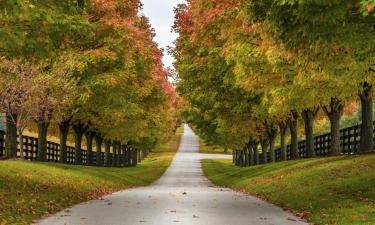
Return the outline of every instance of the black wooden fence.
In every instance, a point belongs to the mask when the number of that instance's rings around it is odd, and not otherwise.
[[[341,153],[349,155],[354,154],[358,151],[359,147],[360,139],[360,125],[356,125],[354,126],[345,128],[340,130],[340,141]],[[329,154],[331,141],[331,133],[327,133],[314,137],[314,150],[317,156],[325,156]],[[248,157],[246,154],[250,154],[246,151],[240,150],[235,150],[233,153],[233,161],[235,165],[240,166],[246,166],[246,162]],[[307,141],[303,140],[298,143],[298,151],[300,158],[307,158],[306,142]],[[275,161],[282,161],[281,154],[281,149],[278,147],[275,151]],[[289,144],[286,149],[287,156],[287,160],[291,160],[291,145]],[[259,163],[262,164],[264,160],[259,152]],[[270,162],[270,153],[268,150],[267,155],[267,162]],[[375,135],[374,140],[375,142]],[[374,124],[375,127],[375,121]]]
[[[116,166],[121,167],[134,167],[146,157],[149,155],[149,151],[134,149],[130,147],[125,145],[121,145],[121,151],[111,152],[108,153],[102,152],[101,157],[101,162],[97,162],[96,152],[91,152],[91,157],[92,161],[90,165]],[[32,161],[37,161],[37,153],[38,139],[33,137],[23,136],[23,155],[25,159]],[[47,141],[47,161],[52,162],[60,162],[60,146],[58,143]],[[67,158],[66,163],[71,164],[75,164],[75,148],[67,145]],[[5,132],[0,130],[0,158],[3,158],[5,155]],[[88,151],[82,148],[81,152],[82,164],[87,165]],[[17,157],[20,157],[20,149],[18,145]],[[18,144],[20,140],[18,139]]]

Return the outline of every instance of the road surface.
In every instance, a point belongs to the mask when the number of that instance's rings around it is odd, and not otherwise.
[[[284,211],[280,208],[250,196],[223,188],[214,187],[203,174],[200,162],[201,158],[231,158],[231,156],[224,155],[198,154],[199,139],[186,124],[179,149],[175,156],[171,165],[166,172],[159,180],[149,187],[130,189],[107,196],[100,200],[91,201],[73,207],[41,221],[39,225],[166,225],[290,225],[308,224],[301,221],[290,213]]]

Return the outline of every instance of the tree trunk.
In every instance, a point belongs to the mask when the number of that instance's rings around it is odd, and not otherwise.
[[[254,139],[251,143],[253,151],[254,159],[254,165],[258,165],[259,163],[259,155],[258,146],[258,142],[255,140]]]
[[[319,108],[314,108],[316,109],[307,109],[303,110],[302,115],[301,113],[304,123],[305,137],[306,145],[306,149],[307,157],[309,158],[314,157],[316,156],[314,146],[314,142],[313,125],[315,117],[317,114]]]
[[[224,154],[227,154],[228,152],[228,148],[226,147],[224,147]]]
[[[364,81],[363,86],[363,90],[359,95],[361,101],[362,117],[361,115],[362,123],[360,129],[360,140],[359,153],[365,153],[373,151],[374,146],[373,139],[373,113],[372,92],[372,85],[371,85]]]
[[[254,156],[253,149],[251,143],[251,141],[249,141],[249,142],[246,147],[247,147],[248,151],[249,159],[249,166],[253,166],[254,164]]]
[[[19,139],[20,155],[20,159],[22,159],[23,161],[24,157],[24,149],[23,145],[24,147],[23,142],[23,130],[20,130],[19,133]]]
[[[243,149],[244,153],[244,166],[249,166],[250,165],[249,158],[248,149],[246,145]]]
[[[121,167],[125,166],[124,155],[123,155],[124,153],[122,147],[122,143],[120,142],[118,142],[117,152],[118,154],[118,166]]]
[[[324,106],[323,109],[325,113],[328,117],[330,121],[331,131],[331,140],[330,155],[338,155],[341,153],[340,142],[340,136],[339,123],[343,113],[344,105],[341,101],[336,98],[331,98],[330,105],[328,106]]]
[[[15,121],[17,121],[17,115],[13,114],[14,115],[7,114],[6,117],[6,130],[5,149],[5,154],[6,158],[16,158],[17,156],[17,129]]]
[[[137,161],[138,163],[141,162],[142,156],[141,151],[142,153],[142,151],[138,149],[136,150],[137,152]]]
[[[82,164],[82,138],[84,130],[83,129],[83,124],[79,123],[73,126],[74,131],[75,145],[75,153],[74,162],[77,166],[78,165]]]
[[[112,149],[113,153],[112,164],[113,167],[117,167],[119,165],[117,164],[118,162],[117,146],[117,141],[113,141],[112,144]]]
[[[268,162],[267,157],[267,152],[268,142],[267,138],[263,138],[261,141],[262,155],[263,163],[266,164]]]
[[[86,139],[87,151],[87,157],[86,164],[92,166],[93,164],[93,132],[89,131],[88,130],[85,134]]]
[[[136,167],[138,163],[137,157],[138,153],[137,155],[138,150],[137,149],[133,149],[133,162],[132,166],[135,167]]]
[[[131,166],[132,164],[132,159],[133,161],[132,157],[133,153],[131,152],[133,151],[132,148],[125,146],[124,147],[125,154],[124,154],[126,157],[125,161],[125,165],[123,166]]]
[[[288,127],[286,122],[281,122],[279,123],[280,133],[280,140],[281,150],[280,155],[281,153],[281,159],[282,161],[286,161],[287,160],[287,156],[286,139],[287,129]]]
[[[269,144],[270,160],[270,162],[275,162],[275,142],[277,134],[277,129],[274,125],[273,123],[269,123],[271,124],[266,124],[267,135]]]
[[[37,160],[43,162],[45,162],[47,159],[47,133],[49,125],[49,123],[42,119],[40,119],[37,121],[38,133],[38,141],[37,156]]]
[[[298,120],[297,122],[298,117],[298,113],[294,112],[292,114],[292,118],[289,119],[289,124],[291,139],[291,159],[296,159],[300,158],[298,151],[298,132],[297,134],[298,126]]]
[[[96,148],[96,165],[98,166],[102,166],[102,157],[101,159],[102,153],[102,141],[103,141],[102,137],[98,134],[96,136],[95,134]]]
[[[70,120],[66,120],[59,123],[60,145],[60,160],[58,160],[62,163],[66,163],[67,161],[67,141],[70,124]]]
[[[105,166],[109,167],[111,166],[110,163],[110,153],[111,141],[107,139],[105,141]]]

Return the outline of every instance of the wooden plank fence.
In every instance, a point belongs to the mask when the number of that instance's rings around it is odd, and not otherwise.
[[[356,154],[359,148],[360,138],[360,125],[355,125],[355,126],[344,128],[340,130],[340,140],[341,154],[345,154],[349,155]],[[317,156],[327,156],[329,153],[331,141],[331,136],[330,132],[325,134],[319,135],[314,137],[314,150]],[[235,150],[233,154],[233,161],[235,165],[240,166],[247,166],[250,164],[248,163],[250,156],[247,154],[250,154],[249,151]],[[298,151],[300,158],[307,158],[306,145],[306,140],[298,141]],[[275,150],[275,161],[281,161],[281,149],[279,148]],[[290,160],[291,158],[291,145],[289,144],[286,149],[287,153],[287,159]],[[265,162],[261,156],[261,153],[259,153],[259,163],[262,164]],[[267,152],[267,162],[271,161],[270,160],[270,152]],[[374,137],[374,143],[375,141],[375,135]],[[373,124],[375,127],[375,122]]]
[[[121,151],[118,149],[114,155],[113,149],[111,147],[112,151],[108,153],[102,151],[101,157],[101,161],[100,165],[106,166],[129,167],[134,167],[145,158],[149,155],[149,151],[145,150],[134,149],[125,145],[121,145]],[[23,152],[25,160],[36,161],[37,159],[37,153],[38,139],[33,137],[23,136]],[[59,162],[60,158],[60,145],[54,142],[48,141],[47,144],[47,162]],[[75,164],[75,148],[67,145],[67,157],[66,164]],[[6,133],[0,130],[0,159],[5,157],[5,143]],[[87,151],[88,150],[82,149],[81,153],[82,161],[82,165],[88,165],[87,160],[88,156]],[[92,166],[98,165],[97,161],[96,152],[91,152],[92,162]],[[20,157],[20,150],[18,144],[18,147],[17,157]],[[118,145],[118,143],[113,143],[113,145]],[[19,139],[18,137],[18,143],[19,145]]]

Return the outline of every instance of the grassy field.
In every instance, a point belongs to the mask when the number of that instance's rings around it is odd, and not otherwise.
[[[169,143],[161,145],[152,152],[150,156],[135,168],[102,168],[68,165],[53,163],[42,163],[15,161],[0,161],[0,224],[29,224],[34,220],[59,211],[70,206],[117,191],[131,187],[148,185],[156,180],[163,174],[170,164],[173,157],[179,145],[182,129],[180,128]]]
[[[375,155],[364,155],[360,156],[346,156],[299,160],[276,163],[244,168],[236,167],[232,165],[230,160],[202,160],[204,172],[211,181],[217,185],[228,187],[257,196],[282,207],[286,209],[290,209],[300,216],[315,224],[335,224],[342,225],[365,224],[375,224]]]
[[[227,153],[224,153],[224,149],[222,147],[218,146],[214,146],[208,145],[202,140],[200,140],[199,143],[199,149],[200,153],[215,154],[232,154],[232,149],[231,151],[229,148]]]

